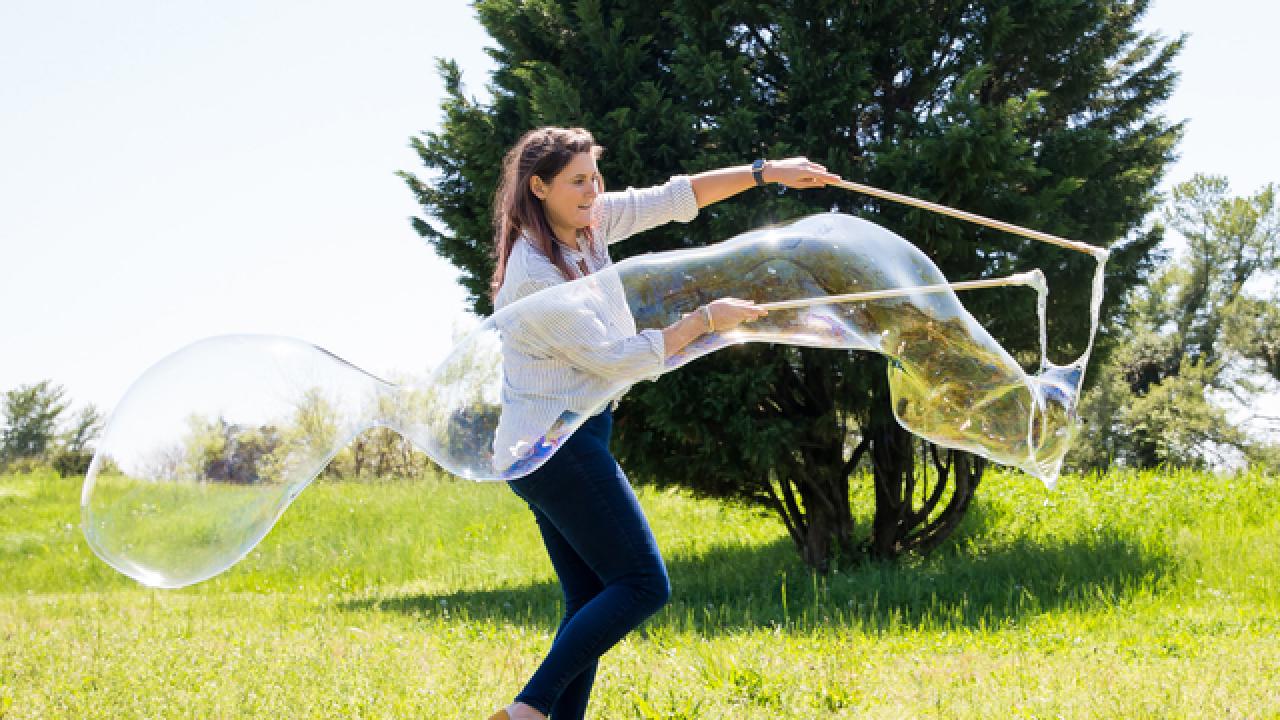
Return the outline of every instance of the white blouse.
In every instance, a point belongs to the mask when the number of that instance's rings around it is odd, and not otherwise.
[[[608,272],[593,278],[597,283],[583,283],[581,297],[556,296],[556,310],[514,315],[499,312],[504,308],[539,291],[568,282],[552,263],[522,235],[513,246],[502,285],[495,299],[495,320],[510,318],[499,322],[503,357],[502,416],[494,439],[495,467],[500,472],[525,455],[565,413],[593,415],[624,394],[634,380],[656,378],[664,370],[665,352],[662,330],[648,329],[637,333],[616,274]],[[689,177],[677,176],[660,186],[604,193],[597,197],[592,216],[593,243],[579,233],[580,252],[560,245],[565,260],[574,269],[585,263],[592,277],[612,264],[606,246],[632,235],[672,221],[690,222],[699,210]],[[620,391],[611,391],[620,384],[626,384]]]

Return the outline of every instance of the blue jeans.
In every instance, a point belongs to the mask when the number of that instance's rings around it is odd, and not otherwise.
[[[531,507],[563,591],[565,612],[548,655],[516,698],[557,720],[584,719],[599,657],[665,604],[671,595],[667,571],[650,528],[634,492],[608,448],[613,416],[608,409],[585,422],[539,470],[507,484]]]

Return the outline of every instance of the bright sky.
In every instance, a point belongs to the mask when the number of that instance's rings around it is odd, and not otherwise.
[[[0,7],[0,347],[0,391],[47,378],[64,385],[75,405],[91,402],[108,411],[147,366],[192,341],[223,333],[270,333],[306,339],[376,374],[427,369],[441,359],[465,304],[453,271],[408,225],[418,208],[395,170],[420,170],[407,138],[439,125],[442,85],[433,65],[436,56],[458,60],[470,93],[484,100],[492,63],[481,49],[490,42],[464,2],[299,0],[188,2],[6,0]],[[1280,177],[1280,145],[1273,133],[1280,110],[1274,86],[1273,30],[1280,25],[1280,5],[1242,0],[1156,0],[1146,24],[1170,34],[1193,33],[1178,63],[1184,78],[1166,113],[1192,120],[1172,182],[1203,170],[1227,175],[1241,194]]]

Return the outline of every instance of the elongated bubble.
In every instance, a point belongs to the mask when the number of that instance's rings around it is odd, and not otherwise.
[[[1039,373],[1028,375],[964,308],[954,292],[916,290],[875,300],[834,300],[831,296],[946,284],[936,265],[910,243],[870,222],[838,214],[824,214],[743,235],[711,247],[632,257],[593,275],[541,291],[501,309],[465,338],[433,372],[396,384],[384,381],[307,342],[272,336],[224,336],[196,342],[159,362],[135,382],[109,419],[81,497],[86,535],[94,550],[115,568],[150,586],[179,587],[211,577],[238,561],[267,533],[295,496],[358,434],[377,425],[396,430],[451,474],[474,480],[511,480],[537,469],[581,423],[631,387],[721,348],[750,341],[879,352],[890,358],[889,380],[895,416],[906,429],[941,446],[965,450],[1023,470],[1053,485],[1072,437],[1086,356],[1065,367],[1043,362]],[[761,303],[821,299],[801,307],[774,310],[758,321],[703,336],[680,352],[664,359],[657,331],[707,302],[732,296]],[[566,362],[587,372],[560,377],[558,392],[547,392],[546,371]],[[1028,282],[1044,293],[1042,277],[1035,273]]]

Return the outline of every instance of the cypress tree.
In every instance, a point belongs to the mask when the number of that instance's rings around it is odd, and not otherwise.
[[[1105,317],[1118,317],[1120,289],[1143,279],[1160,234],[1140,228],[1182,128],[1157,114],[1176,78],[1171,63],[1183,42],[1144,35],[1136,28],[1146,0],[898,1],[672,2],[479,0],[474,7],[494,42],[490,103],[467,97],[456,63],[438,63],[448,91],[441,130],[412,140],[429,175],[402,174],[425,209],[414,225],[439,253],[458,266],[476,312],[491,312],[486,290],[491,270],[491,201],[502,154],[526,129],[541,125],[587,126],[607,149],[599,165],[610,187],[652,185],[675,175],[746,163],[754,158],[806,155],[844,177],[1111,248]],[[632,390],[618,412],[614,449],[633,478],[762,503],[778,513],[808,564],[825,568],[833,555],[867,548],[879,557],[932,548],[946,538],[962,517],[983,472],[980,460],[916,441],[894,422],[888,406],[884,359],[873,354],[752,345],[721,352]],[[1091,258],[835,189],[797,192],[776,188],[751,191],[705,209],[693,223],[668,225],[614,246],[614,260],[636,253],[707,245],[771,222],[832,209],[868,217],[919,245],[953,281],[1042,268],[1050,280],[1050,358],[1073,359],[1087,339]],[[1032,365],[1037,355],[1034,298],[1024,290],[966,294],[965,304],[1016,357]],[[876,488],[876,518],[862,544],[857,543],[849,487],[859,467],[869,468]]]

